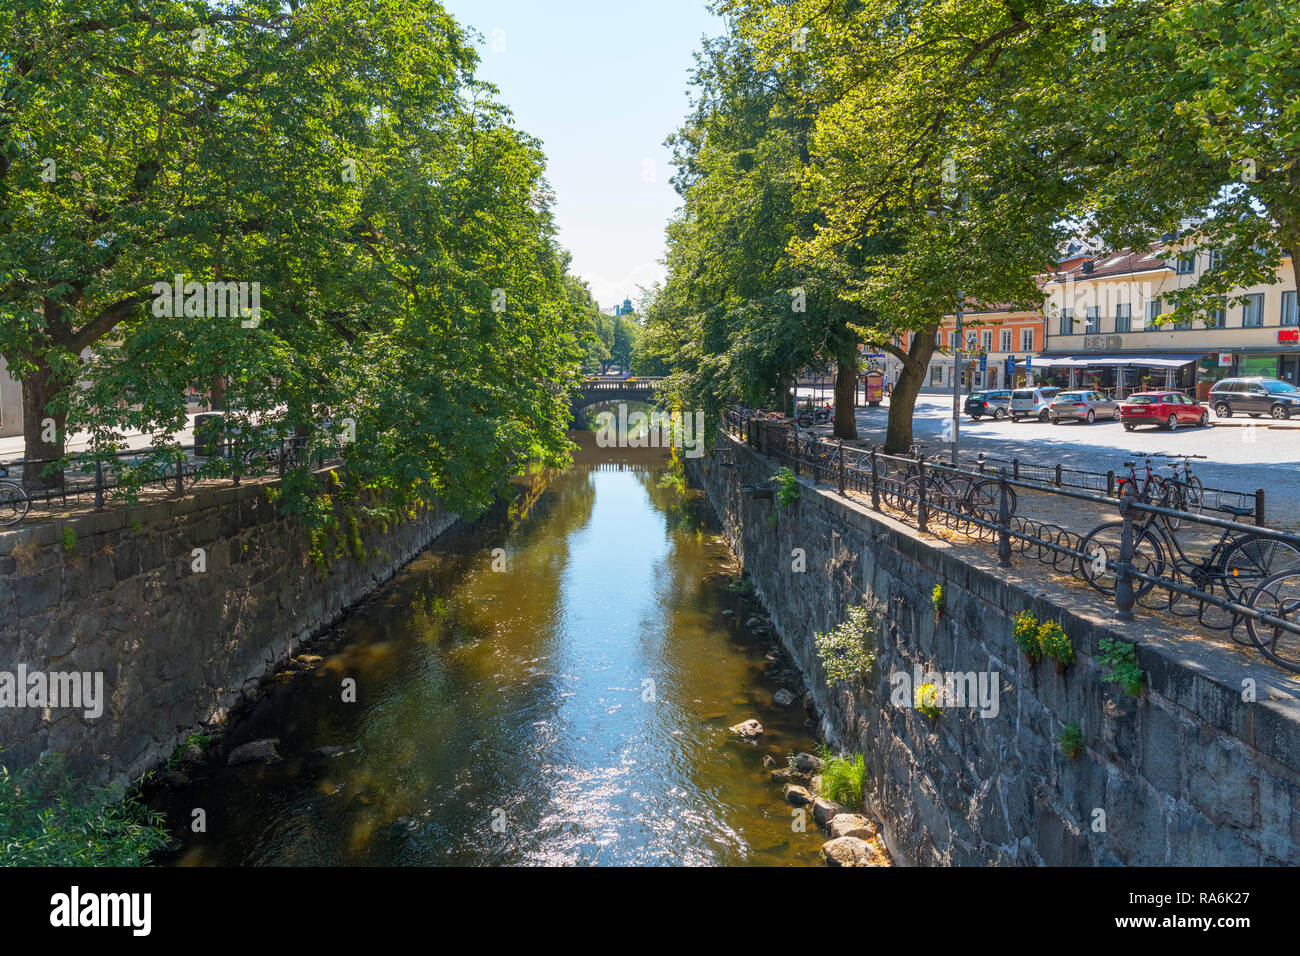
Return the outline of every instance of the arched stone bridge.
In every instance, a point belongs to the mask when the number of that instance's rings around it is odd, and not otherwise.
[[[652,402],[657,388],[662,381],[662,377],[638,377],[623,379],[593,379],[583,381],[573,393],[571,400],[571,407],[575,415],[583,407],[600,402],[639,401]]]

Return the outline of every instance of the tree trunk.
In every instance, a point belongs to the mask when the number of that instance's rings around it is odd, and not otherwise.
[[[854,403],[858,371],[857,348],[856,342],[851,349],[839,357],[835,382],[834,417],[833,436],[842,439],[858,439]]]
[[[63,469],[58,467],[46,475],[45,470],[49,464],[62,458],[65,453],[65,438],[66,410],[47,411],[47,407],[57,395],[58,388],[49,365],[41,360],[37,360],[35,369],[28,371],[21,380],[23,409],[24,457],[28,463],[23,468],[23,487],[29,490],[62,490],[64,485]],[[53,421],[53,442],[46,442],[45,437],[50,431],[49,420]]]
[[[910,361],[904,364],[891,393],[886,441],[884,451],[889,454],[906,454],[913,443],[912,422],[916,397],[923,385],[928,365],[935,351],[934,334],[936,326],[918,332],[914,335],[908,354]]]
[[[793,417],[795,413],[795,396],[791,385],[797,385],[797,380],[787,376],[781,378],[778,386],[779,390],[778,396],[781,412],[788,417]]]

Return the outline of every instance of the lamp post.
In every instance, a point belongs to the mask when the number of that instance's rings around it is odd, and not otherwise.
[[[963,350],[963,297],[960,288],[957,294],[957,304],[955,316],[956,347],[954,352],[953,383],[952,427],[951,431],[952,447],[951,460],[954,467],[958,465],[958,452],[960,417],[960,367]]]

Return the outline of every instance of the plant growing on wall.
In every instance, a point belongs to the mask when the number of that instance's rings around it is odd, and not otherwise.
[[[1042,649],[1039,640],[1040,623],[1034,614],[1029,610],[1025,610],[1018,615],[1013,624],[1013,637],[1017,645],[1031,663],[1037,661],[1042,655]]]
[[[1042,653],[1054,659],[1059,674],[1076,661],[1076,655],[1070,639],[1058,622],[1052,621],[1042,622],[1037,633],[1038,644]]]
[[[845,620],[829,632],[814,635],[814,645],[828,683],[833,685],[850,683],[871,668],[875,661],[875,654],[872,648],[879,625],[878,607],[874,605],[855,605],[847,608]]]
[[[798,501],[800,496],[799,484],[795,475],[786,467],[782,467],[769,479],[776,484],[776,500],[778,510],[784,510]]]
[[[914,709],[930,719],[938,719],[942,712],[939,704],[940,698],[939,690],[934,683],[925,683],[918,686],[914,692]]]
[[[944,612],[946,604],[946,591],[944,583],[940,582],[935,584],[932,590],[932,603],[935,610],[935,615],[936,623]]]
[[[75,552],[77,545],[77,536],[74,528],[65,525],[61,532],[61,543],[63,550],[67,553]]]
[[[1077,759],[1083,753],[1084,743],[1081,729],[1077,723],[1070,723],[1064,727],[1060,739],[1061,752],[1070,759]]]
[[[1099,662],[1109,669],[1109,673],[1101,675],[1100,680],[1106,683],[1119,683],[1123,685],[1126,692],[1133,696],[1140,696],[1145,674],[1137,664],[1136,645],[1113,638],[1103,638],[1099,643]]]

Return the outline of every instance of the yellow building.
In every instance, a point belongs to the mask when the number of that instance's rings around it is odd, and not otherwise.
[[[1173,309],[1164,299],[1175,290],[1189,286],[1214,265],[1213,253],[1188,247],[1175,248],[1159,244],[1142,251],[1126,250],[1070,260],[1045,280],[1046,349],[1033,360],[1038,377],[1064,386],[1116,389],[1123,394],[1146,387],[1197,389],[1204,394],[1215,380],[1235,376],[1266,376],[1300,384],[1300,342],[1296,290],[1289,257],[1277,269],[1278,282],[1234,290],[1225,300],[1224,308],[1205,320],[1156,326],[1153,320]]]

